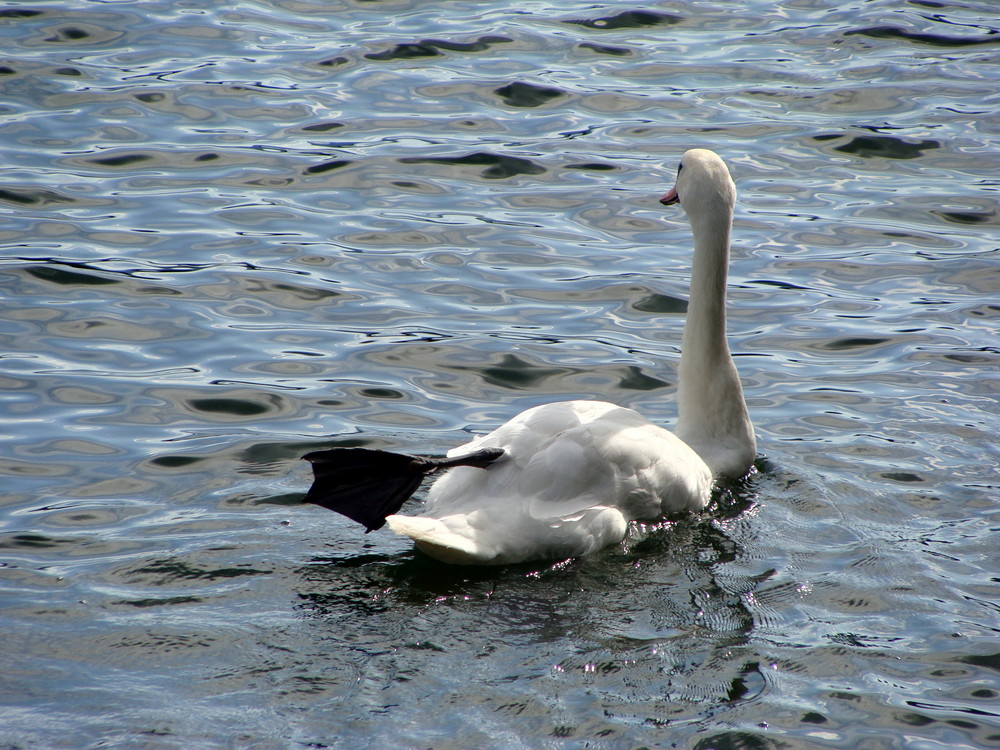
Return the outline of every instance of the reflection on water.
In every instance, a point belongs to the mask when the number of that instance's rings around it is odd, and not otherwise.
[[[752,3],[736,13],[722,3],[662,4],[655,7],[381,2],[152,3],[1,8],[0,225],[0,387],[4,414],[0,540],[3,633],[0,740],[14,747],[142,746],[729,747],[993,746],[1000,731],[995,568],[997,341],[995,106],[996,13],[984,3]],[[310,480],[299,455],[335,444],[439,453],[535,404],[561,398],[607,398],[670,424],[689,269],[690,234],[681,211],[658,206],[682,151],[712,146],[730,161],[740,191],[730,288],[730,333],[764,456],[750,485],[725,489],[711,515],[636,528],[625,545],[582,560],[480,571],[437,566],[388,533],[361,535],[349,522],[299,502]]]
[[[496,692],[481,692],[470,708],[445,720],[444,731],[473,738],[496,712],[526,718],[525,729],[535,733],[551,720],[550,711],[568,717],[568,707],[593,716],[590,723],[613,736],[619,732],[605,716],[631,722],[648,712],[661,715],[664,722],[695,719],[706,703],[751,701],[764,689],[764,679],[749,643],[754,620],[742,599],[761,581],[736,575],[719,581],[713,572],[719,563],[736,559],[740,549],[723,528],[704,520],[648,530],[624,552],[607,552],[586,560],[568,561],[541,568],[518,566],[500,572],[449,568],[420,557],[381,557],[373,555],[316,561],[302,569],[304,607],[321,621],[330,650],[363,653],[352,672],[328,669],[329,664],[312,671],[326,692],[354,696],[362,714],[398,708],[402,719],[420,726],[421,698],[427,689],[428,665],[438,674],[463,674],[465,684],[497,686]],[[520,695],[514,702],[507,688],[511,674],[523,674],[533,683],[532,696]],[[444,683],[441,704],[465,699],[466,688]],[[633,594],[637,588],[658,592],[642,609],[635,609]],[[658,684],[656,692],[636,691],[635,684]],[[494,634],[488,643],[479,642],[483,631]],[[563,731],[576,733],[570,722]]]

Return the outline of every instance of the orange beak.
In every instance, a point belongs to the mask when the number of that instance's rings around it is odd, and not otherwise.
[[[672,188],[660,198],[660,203],[664,205],[672,205],[679,202],[679,197],[677,193],[676,188]]]

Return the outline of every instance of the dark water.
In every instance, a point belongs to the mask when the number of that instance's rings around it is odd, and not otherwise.
[[[1000,27],[994,2],[573,3],[569,2],[143,2],[9,3],[0,10],[2,508],[0,512],[0,745],[16,748],[176,747],[303,748],[973,748],[1000,747],[1000,637],[997,492],[1000,131]],[[658,206],[682,151],[707,145],[729,160],[740,191],[731,280],[731,335],[758,432],[761,472],[708,516],[636,531],[627,543],[587,559],[480,571],[437,566],[385,531],[372,534],[299,501],[310,481],[301,453],[340,443],[439,453],[534,403],[595,396],[631,406],[670,425],[691,243],[683,213]]]

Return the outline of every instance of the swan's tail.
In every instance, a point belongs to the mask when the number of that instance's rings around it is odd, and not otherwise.
[[[484,548],[473,539],[473,534],[463,534],[458,530],[452,528],[442,520],[425,516],[390,515],[387,519],[390,529],[397,534],[410,537],[421,551],[442,562],[461,565],[477,565],[490,564],[495,554]]]
[[[358,448],[340,448],[309,453],[302,457],[313,465],[314,481],[304,500],[342,514],[366,527],[366,533],[382,527],[386,521],[386,517],[397,512],[418,487],[425,476],[437,470],[458,466],[487,467],[504,453],[502,449],[489,448],[453,458],[439,459],[411,456],[384,451]]]

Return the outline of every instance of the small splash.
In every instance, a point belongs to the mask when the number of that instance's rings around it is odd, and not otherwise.
[[[559,89],[520,82],[516,82],[497,89],[495,93],[502,98],[505,104],[512,107],[527,108],[539,107],[556,99],[567,96],[566,92]]]
[[[630,10],[613,15],[594,19],[567,20],[563,22],[597,30],[636,29],[677,24],[684,20],[682,16],[651,11]]]
[[[379,61],[433,57],[441,56],[444,52],[478,52],[490,49],[493,45],[513,42],[511,38],[500,36],[484,36],[472,42],[466,43],[453,42],[435,39],[427,39],[414,43],[402,43],[382,52],[365,54],[364,58]]]
[[[889,136],[855,136],[847,143],[834,147],[834,151],[852,154],[865,158],[884,158],[902,160],[914,159],[923,156],[923,152],[941,148],[940,142],[935,140],[924,140],[914,143]],[[832,136],[816,136],[813,140],[829,140]]]
[[[0,200],[18,205],[43,207],[48,205],[74,203],[74,199],[52,190],[35,188],[9,188],[0,188]]]
[[[485,152],[478,152],[459,157],[406,157],[399,159],[400,163],[413,164],[445,164],[463,166],[469,165],[487,167],[480,173],[485,179],[502,179],[521,174],[540,174],[546,172],[544,168],[527,159],[523,158]]]
[[[993,33],[978,37],[958,37],[908,31],[899,27],[888,25],[884,25],[861,29],[846,31],[843,36],[851,36],[858,35],[878,39],[897,39],[931,46],[951,48],[1000,44],[1000,35]]]

